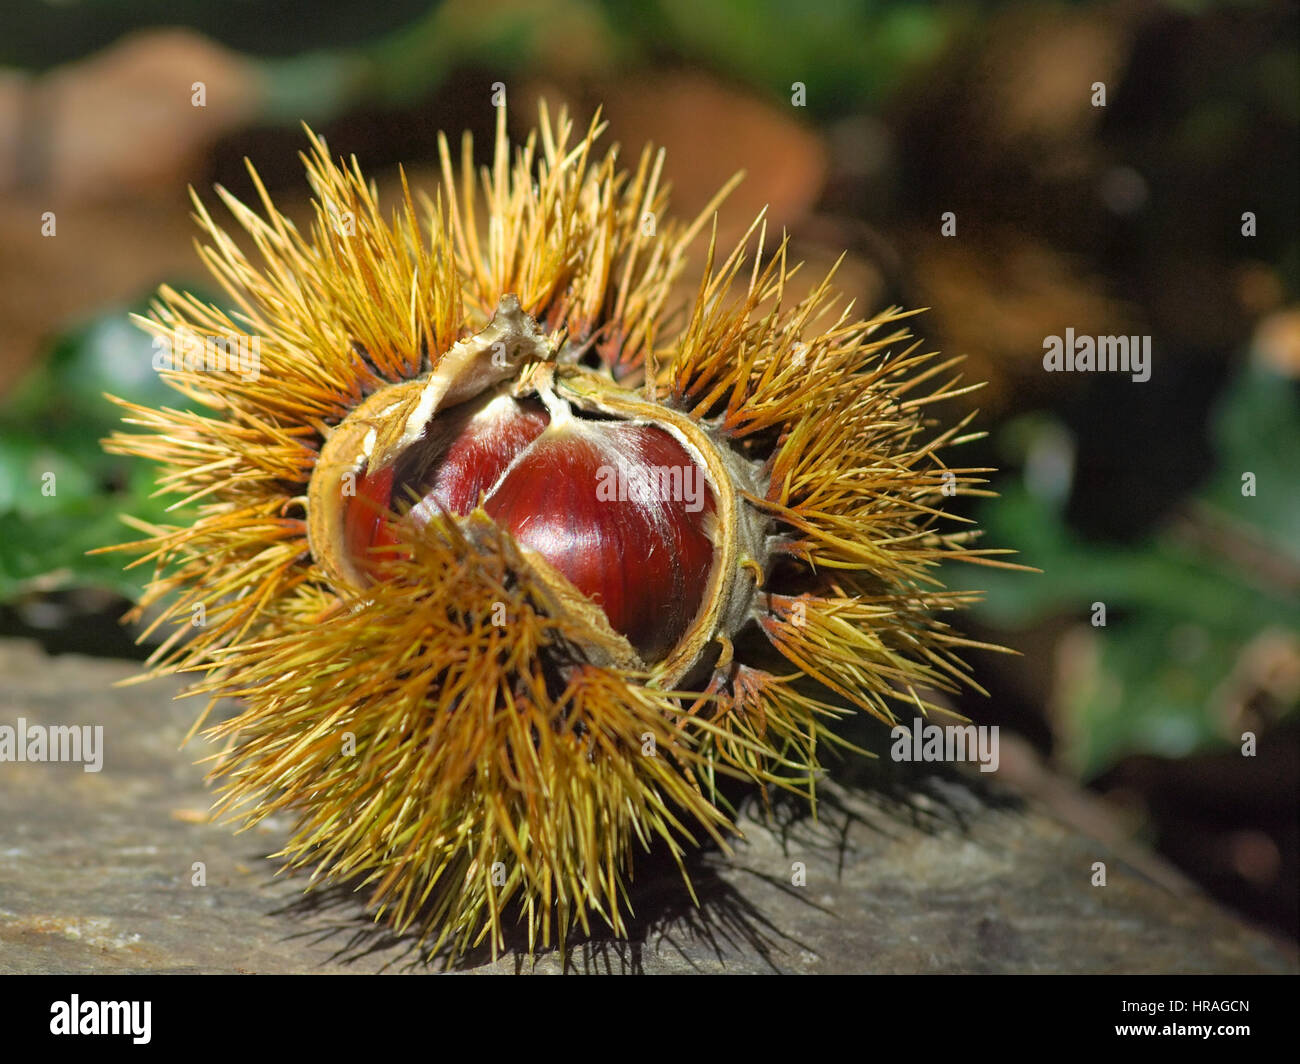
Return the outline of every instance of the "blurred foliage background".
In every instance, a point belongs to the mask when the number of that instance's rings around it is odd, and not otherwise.
[[[283,210],[306,217],[303,120],[390,189],[400,161],[417,184],[432,184],[437,131],[491,133],[491,85],[506,84],[515,133],[529,129],[541,97],[585,116],[602,105],[613,138],[635,153],[646,140],[666,146],[676,211],[693,214],[735,169],[748,172],[720,218],[720,239],[733,240],[763,204],[815,275],[848,249],[838,283],[867,310],[892,302],[930,308],[914,325],[930,344],[967,357],[988,438],[971,447],[966,465],[997,465],[1000,498],[961,508],[1043,575],[960,570],[949,579],[988,591],[985,606],[961,622],[973,635],[1017,648],[1018,658],[979,655],[975,671],[990,690],[955,707],[978,722],[1004,726],[1002,772],[1085,829],[1116,844],[1141,838],[1230,905],[1288,935],[1297,935],[1297,793],[1300,788],[1300,402],[1300,56],[1294,3],[1127,0],[1065,4],[632,0],[399,0],[388,3],[7,0],[0,21],[0,635],[39,638],[49,650],[142,656],[117,619],[146,574],[85,550],[125,538],[120,512],[160,518],[147,469],[102,455],[97,443],[117,422],[104,391],[152,404],[182,402],[153,374],[149,339],[127,321],[161,281],[211,294],[196,255],[186,186],[254,195],[242,159],[251,156]],[[1043,372],[1043,339],[1072,328],[1080,335],[1150,335],[1152,378]],[[1241,756],[1242,733],[1258,736],[1257,756]],[[940,232],[944,212],[955,215],[955,236]]]

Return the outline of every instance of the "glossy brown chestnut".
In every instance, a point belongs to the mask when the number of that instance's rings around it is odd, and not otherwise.
[[[678,642],[699,609],[713,563],[714,551],[710,532],[716,505],[701,468],[673,436],[656,426],[570,418],[546,431],[518,458],[486,500],[485,509],[495,522],[558,569],[577,589],[602,608],[612,627],[625,636],[648,663],[659,660]]]
[[[714,560],[715,501],[701,466],[671,433],[652,425],[570,415],[555,423],[541,402],[497,393],[450,409],[431,422],[424,436],[390,467],[358,476],[356,496],[345,507],[345,538],[350,556],[374,571],[381,548],[397,542],[384,512],[409,506],[407,519],[423,526],[441,509],[463,517],[482,501],[486,513],[522,545],[538,554],[603,612],[613,630],[623,635],[646,663],[659,660],[675,646],[699,610]]]
[[[425,522],[441,507],[460,516],[468,513],[478,504],[481,494],[489,493],[514,459],[547,428],[550,418],[543,405],[535,399],[516,399],[507,395],[497,395],[484,402],[465,403],[432,421],[424,438],[399,462],[398,483],[418,486],[421,500],[411,513],[415,520]]]

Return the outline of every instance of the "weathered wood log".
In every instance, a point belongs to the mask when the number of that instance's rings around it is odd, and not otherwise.
[[[704,852],[690,860],[700,905],[693,904],[672,862],[649,857],[637,865],[632,942],[599,936],[569,944],[567,963],[575,970],[670,972],[1295,972],[1297,963],[1288,950],[1194,891],[1176,891],[1149,878],[1103,845],[1061,824],[1036,804],[957,772],[902,774],[885,761],[888,771],[854,772],[823,787],[815,821],[797,802],[779,802],[766,819],[758,802],[748,804],[734,853]],[[206,818],[211,796],[196,760],[212,752],[201,739],[179,749],[199,704],[171,700],[179,685],[168,680],[124,688],[110,686],[136,672],[134,663],[46,655],[31,642],[0,642],[0,725],[103,725],[103,769],[92,773],[79,764],[0,763],[0,973],[435,971],[411,938],[396,937],[366,914],[362,895],[340,887],[304,896],[305,876],[278,875],[267,855],[279,848],[287,824],[275,819],[241,835]],[[535,970],[521,949],[499,958],[473,957],[462,968],[489,973]],[[559,971],[562,958],[554,952],[536,957],[535,971]],[[1106,862],[1106,886],[1093,886],[1096,861]],[[206,885],[194,886],[196,861],[203,865]]]

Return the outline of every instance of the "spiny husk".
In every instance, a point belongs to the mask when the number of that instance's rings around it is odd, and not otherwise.
[[[277,211],[250,165],[265,217],[219,191],[263,260],[256,266],[195,198],[198,219],[211,239],[201,253],[237,309],[230,312],[165,287],[144,326],[175,343],[196,334],[258,338],[260,375],[176,368],[164,376],[205,414],[120,403],[136,432],[113,435],[107,449],[160,463],[159,489],[195,515],[127,545],[158,570],[136,613],[156,607],[158,626],[176,626],[152,657],[153,672],[202,671],[195,691],[243,700],[243,712],[209,731],[225,743],[214,764],[222,811],[252,823],[279,809],[297,818],[284,856],[322,881],[359,877],[377,910],[453,956],[486,940],[499,950],[508,911],[522,916],[530,948],[596,918],[620,934],[633,853],[658,838],[680,859],[685,846],[725,838],[733,825],[713,786],[718,772],[812,792],[831,720],[857,707],[890,722],[899,700],[925,713],[930,692],[970,681],[957,649],[979,645],[954,635],[934,615],[970,602],[939,587],[932,570],[945,557],[999,564],[962,535],[937,532],[944,487],[978,495],[981,470],[947,468],[939,450],[963,442],[968,421],[929,437],[926,405],[964,393],[950,361],[909,346],[898,310],[860,321],[824,281],[791,304],[785,242],[765,258],[762,218],[720,264],[711,240],[705,273],[676,337],[657,335],[688,250],[718,201],[687,226],[664,217],[663,156],[644,151],[634,172],[620,171],[615,150],[595,160],[598,120],[574,143],[572,122],[542,110],[539,130],[511,157],[501,112],[493,161],[476,182],[468,137],[458,175],[442,142],[443,187],[418,210],[408,186],[389,221],[357,164],[336,166],[317,137],[305,159],[316,215],[306,237]],[[802,576],[778,588],[758,558],[753,619],[788,672],[741,660],[723,635],[712,674],[690,691],[663,690],[650,675],[584,662],[573,618],[549,608],[520,550],[479,511],[464,520],[445,515],[418,536],[408,526],[382,580],[361,592],[333,587],[306,542],[305,492],[324,439],[374,390],[428,373],[452,345],[481,329],[504,294],[514,294],[563,358],[593,353],[612,381],[691,418],[761,469],[766,490],[745,497],[768,527],[773,556]],[[746,284],[741,274],[756,233],[757,248]],[[201,603],[207,624],[189,624]]]

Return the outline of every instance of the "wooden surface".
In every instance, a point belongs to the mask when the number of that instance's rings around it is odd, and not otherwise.
[[[861,770],[825,785],[816,821],[794,804],[779,804],[769,823],[745,815],[744,836],[730,856],[713,851],[691,859],[701,906],[694,906],[672,866],[652,857],[638,862],[633,941],[598,937],[571,945],[567,959],[571,969],[630,972],[1296,972],[1295,955],[1196,893],[1159,885],[1099,843],[1060,823],[1038,807],[975,777]],[[395,938],[367,917],[359,895],[340,889],[304,896],[304,877],[278,876],[272,860],[287,825],[277,821],[238,835],[228,825],[206,822],[210,796],[196,761],[210,751],[201,739],[178,749],[199,703],[171,700],[179,685],[165,681],[123,688],[110,685],[135,673],[133,663],[47,655],[31,642],[0,642],[0,723],[104,725],[103,771],[87,773],[78,765],[0,763],[0,971],[7,973],[162,972],[311,972],[434,971],[411,940]],[[559,971],[559,954],[476,957],[460,967],[465,971]],[[1090,885],[1096,860],[1107,864],[1107,886]],[[197,860],[206,867],[206,887],[190,885]],[[805,865],[806,884],[794,885],[796,861]]]

